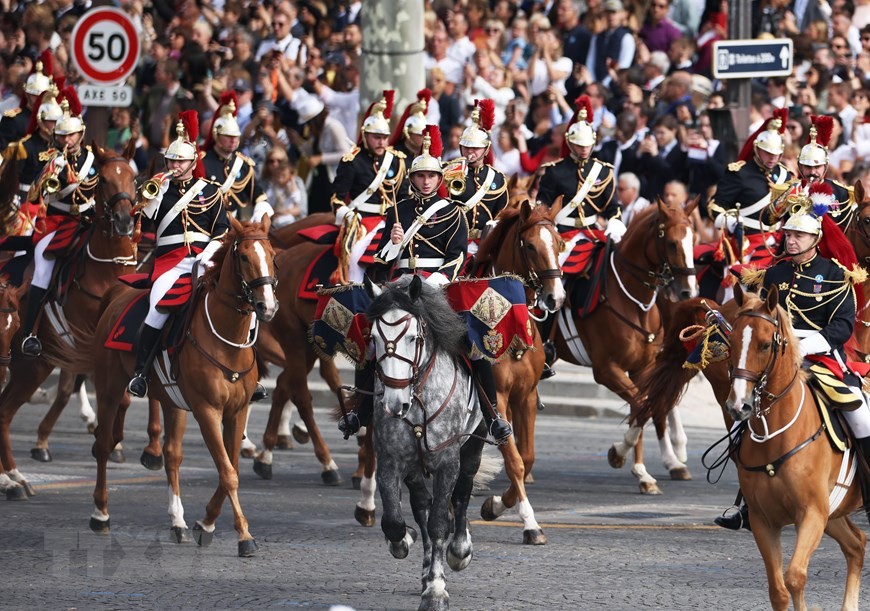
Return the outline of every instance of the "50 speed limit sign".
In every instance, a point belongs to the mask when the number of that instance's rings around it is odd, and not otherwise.
[[[98,7],[87,12],[76,22],[71,37],[73,61],[81,75],[90,82],[97,85],[112,85],[121,84],[135,69],[138,63],[140,48],[139,36],[130,17],[119,9],[111,7]]]

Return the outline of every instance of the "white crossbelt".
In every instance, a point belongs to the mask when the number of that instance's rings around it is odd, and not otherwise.
[[[753,204],[745,208],[741,208],[740,213],[740,217],[753,214],[767,207],[770,202],[770,193],[769,190],[766,194]],[[774,184],[782,184],[785,180],[787,173],[783,170],[774,182]],[[745,221],[750,219],[743,219],[746,225]]]
[[[494,176],[494,169],[488,166],[487,173],[481,187],[469,200],[461,205],[464,211],[467,211],[471,209],[479,203],[487,192]]]
[[[566,225],[566,221],[570,216],[572,211],[581,206],[583,202],[603,168],[602,164],[597,161],[594,161],[589,173],[585,179],[583,184],[566,206],[564,205],[554,220],[556,224]],[[571,226],[575,226],[572,221]]]
[[[77,182],[68,185],[57,194],[57,199],[63,199],[78,188],[80,184],[87,176],[93,164],[95,157],[93,153],[89,150],[82,166],[77,174]]]
[[[206,186],[207,182],[202,179],[198,179],[187,193],[183,197],[179,199],[166,216],[162,220],[157,228],[156,239],[158,245],[162,244],[161,240],[164,233],[170,224],[187,206],[195,197],[201,193],[202,189]]]
[[[391,166],[394,157],[391,151],[386,151],[382,164],[374,179],[367,188],[360,193],[357,197],[352,200],[348,206],[351,210],[356,210],[379,188]],[[377,212],[380,213],[380,205]]]
[[[427,222],[439,211],[450,204],[449,200],[440,199],[431,204],[414,222],[411,226],[405,233],[401,242],[397,244],[389,243],[383,248],[380,257],[384,262],[389,262],[397,257],[423,225]]]
[[[224,194],[228,193],[234,184],[238,173],[241,167],[244,162],[242,158],[236,155],[232,167],[225,180],[221,185],[220,189]]]
[[[63,202],[51,202],[50,207],[60,210],[64,212],[71,212],[72,208],[72,204],[67,204]],[[84,203],[79,205],[78,208],[79,212],[83,212],[91,208],[95,203],[94,198],[90,198]]]

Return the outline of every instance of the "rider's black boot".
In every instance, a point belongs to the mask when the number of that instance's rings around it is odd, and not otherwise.
[[[552,366],[556,359],[556,350],[553,342],[551,338],[553,327],[555,321],[556,313],[550,313],[547,317],[541,324],[540,328],[544,351],[545,359],[545,365],[539,380],[545,380],[553,377],[555,373]]]
[[[509,422],[503,419],[497,409],[497,391],[492,369],[492,364],[484,359],[471,361],[473,373],[485,396],[479,396],[479,405],[489,433],[499,445],[507,442],[512,433],[512,428]]]
[[[136,357],[136,364],[135,373],[128,385],[128,391],[130,395],[142,398],[148,394],[148,385],[147,381],[156,348],[163,330],[152,327],[144,323],[138,338]]]
[[[344,433],[346,439],[350,436],[359,432],[360,428],[370,424],[373,413],[373,399],[375,364],[373,360],[367,362],[364,368],[355,370],[354,388],[365,392],[356,392],[354,398],[354,410],[349,412],[339,420],[338,425],[339,430]]]
[[[255,389],[250,400],[251,403],[260,401],[266,398],[268,394],[263,384],[258,381]]]
[[[714,523],[721,527],[735,531],[744,528],[751,531],[749,516],[749,512],[747,504],[743,502],[738,510],[733,513],[729,516],[720,516],[714,519]]]
[[[28,292],[27,305],[24,324],[22,330],[24,337],[21,348],[22,355],[30,357],[40,357],[42,350],[42,346],[40,341],[32,332],[43,303],[48,290],[31,285]]]

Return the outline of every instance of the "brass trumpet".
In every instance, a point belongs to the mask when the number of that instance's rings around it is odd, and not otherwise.
[[[447,188],[450,194],[455,197],[461,195],[466,190],[466,172],[467,162],[465,158],[461,158],[449,162],[445,168],[444,173],[444,179],[447,185]]]
[[[156,175],[144,182],[141,190],[143,199],[152,200],[158,197],[163,183],[171,179],[175,172],[170,170]]]
[[[52,194],[56,193],[60,190],[61,186],[60,181],[56,174],[51,174],[46,176],[43,182],[43,189],[45,193]]]

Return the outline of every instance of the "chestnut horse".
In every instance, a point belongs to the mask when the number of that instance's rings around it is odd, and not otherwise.
[[[859,263],[866,271],[870,272],[870,199],[866,199],[863,185],[859,180],[855,186],[855,195],[858,207],[851,223],[847,229],[846,234],[854,249]],[[857,314],[857,322],[854,335],[859,350],[866,355],[870,352],[870,302],[870,276],[862,285],[865,303]]]
[[[19,302],[26,289],[25,287],[16,287],[0,281],[0,389],[4,386],[7,379],[9,366],[11,362],[13,339],[20,327]]]
[[[71,335],[63,335],[57,332],[44,311],[39,329],[39,335],[43,345],[43,355],[36,359],[22,357],[19,350],[21,340],[19,331],[13,343],[13,356],[9,371],[15,383],[6,386],[0,396],[0,459],[4,471],[17,485],[6,490],[7,498],[22,498],[33,495],[34,491],[16,467],[10,440],[10,424],[19,408],[25,404],[57,365],[70,373],[85,373],[70,368],[65,355],[80,345],[88,345],[96,327],[101,297],[116,281],[117,277],[130,271],[130,265],[136,262],[136,248],[132,238],[134,227],[132,209],[135,190],[135,175],[127,156],[112,157],[112,153],[94,145],[93,150],[97,160],[99,181],[95,198],[95,217],[92,227],[83,239],[87,240],[80,274],[70,287],[62,308],[50,303],[46,307],[59,309],[68,324]],[[70,396],[60,397],[61,387],[55,402],[65,402]],[[26,300],[22,299],[22,307],[26,307]]]
[[[177,402],[180,395],[192,412],[219,473],[219,484],[206,509],[206,516],[193,527],[194,539],[202,547],[210,543],[224,501],[228,496],[233,509],[239,556],[252,556],[258,547],[250,532],[238,498],[238,472],[239,450],[250,398],[258,379],[253,344],[249,339],[252,319],[268,322],[277,310],[272,249],[268,238],[269,220],[266,216],[262,223],[243,224],[230,217],[231,230],[214,256],[214,268],[205,274],[201,299],[194,303],[184,345],[177,358],[177,393],[171,394],[164,384],[169,375],[158,360],[151,375],[149,396],[161,401],[166,431],[163,452],[168,483],[171,491],[169,509],[175,541],[180,542],[189,537],[180,496],[179,469],[182,459],[182,439],[186,424],[186,411]],[[131,375],[134,355],[106,349],[103,345],[126,306],[142,292],[120,285],[105,298],[93,348],[94,380],[97,388],[98,422],[94,451],[97,461],[97,478],[94,494],[95,509],[89,525],[96,532],[110,531],[106,465],[110,451],[123,437],[124,417],[131,401],[125,387]]]
[[[684,206],[669,206],[660,201],[634,216],[620,243],[615,245],[605,265],[607,270],[603,275],[600,302],[592,313],[581,319],[578,314],[579,303],[558,312],[558,330],[555,341],[558,356],[568,362],[591,367],[595,381],[607,387],[628,403],[632,415],[637,412],[640,397],[635,383],[653,366],[661,344],[662,320],[657,300],[661,294],[673,302],[698,295],[693,262],[693,232],[689,216],[697,200]],[[686,437],[674,411],[671,424],[664,419],[654,421],[663,462],[673,480],[691,479],[686,464]],[[657,482],[647,471],[643,463],[641,427],[630,426],[622,442],[613,444],[608,454],[608,462],[615,468],[623,467],[628,450],[634,449],[633,475],[638,479],[641,494],[661,494]]]

